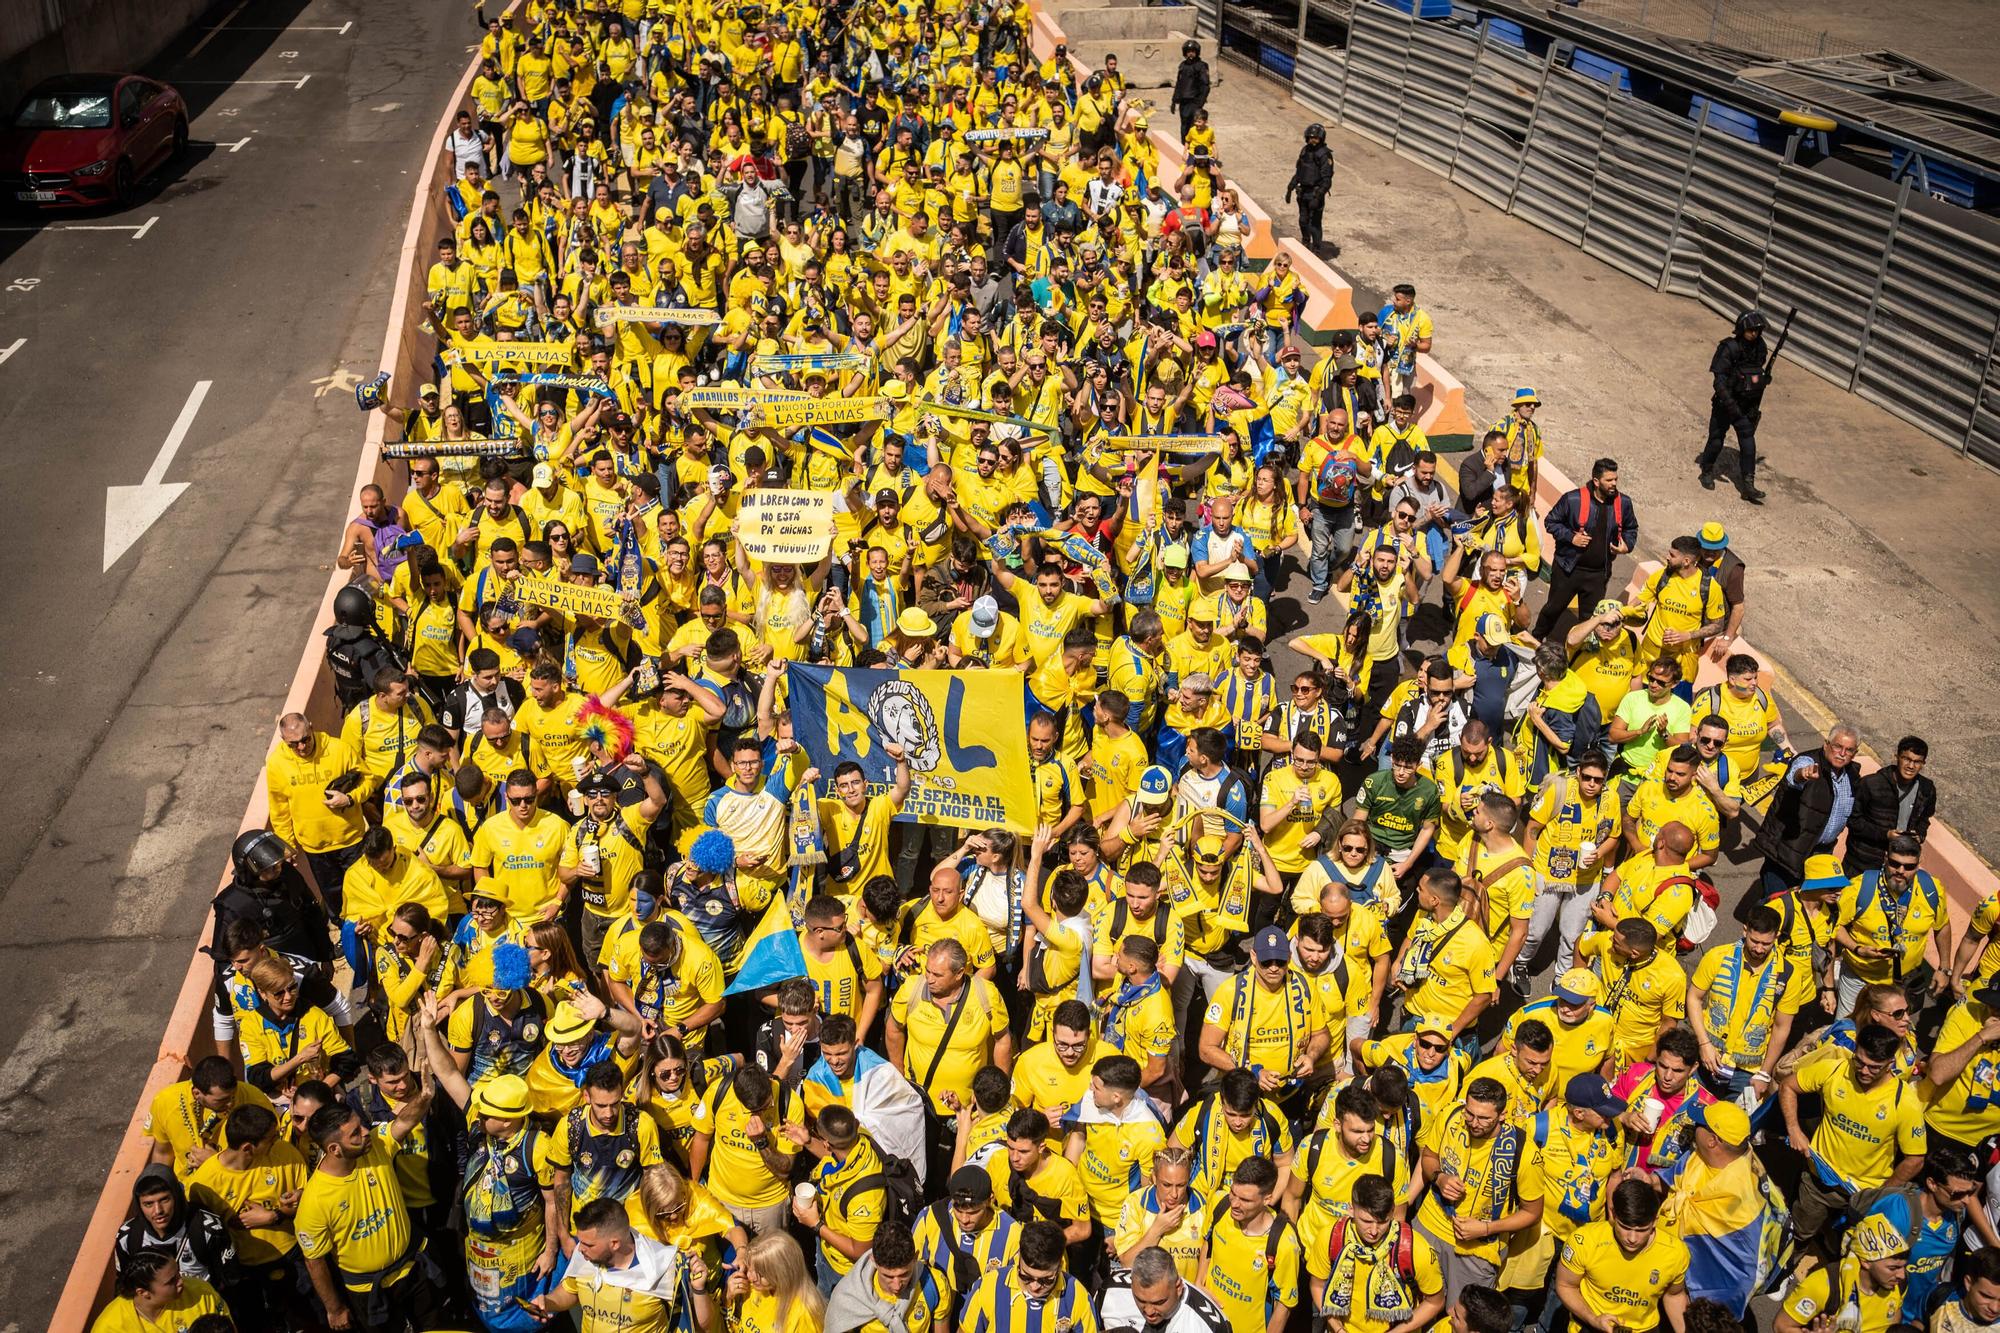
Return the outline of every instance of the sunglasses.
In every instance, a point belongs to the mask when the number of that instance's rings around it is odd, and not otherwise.
[[[1416,1044],[1417,1048],[1425,1051],[1438,1052],[1447,1050],[1450,1045],[1446,1042],[1433,1039],[1434,1040],[1419,1040]]]

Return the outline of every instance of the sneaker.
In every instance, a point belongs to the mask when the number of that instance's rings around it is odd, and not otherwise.
[[[1309,605],[1318,605],[1328,594],[1328,590],[1324,589],[1315,589],[1310,592],[1307,600]]]
[[[1712,469],[1704,468],[1701,472],[1699,478],[1700,483],[1704,489],[1714,490],[1718,474]]]

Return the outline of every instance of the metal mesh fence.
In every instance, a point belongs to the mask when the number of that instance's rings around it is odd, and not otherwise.
[[[1574,0],[1575,7],[1585,12],[1641,26],[1666,35],[1705,41],[1786,59],[1848,53],[1859,48],[1838,41],[1823,30],[1771,16],[1768,3],[1754,3],[1749,0]]]

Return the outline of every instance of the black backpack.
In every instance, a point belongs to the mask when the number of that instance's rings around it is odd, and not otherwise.
[[[883,1189],[885,1197],[881,1227],[904,1231],[910,1230],[924,1205],[922,1189],[912,1165],[903,1158],[883,1154],[883,1168],[879,1171],[862,1176],[842,1192],[841,1203],[843,1212],[854,1194],[879,1187]]]

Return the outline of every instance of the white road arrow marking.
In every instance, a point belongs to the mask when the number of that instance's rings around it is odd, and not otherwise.
[[[4,363],[8,359],[24,345],[27,340],[23,337],[17,339],[10,345],[0,350],[0,363]]]
[[[107,487],[103,569],[106,573],[149,529],[188,487],[186,482],[164,482],[164,478],[213,382],[206,380],[197,382],[141,484]]]

